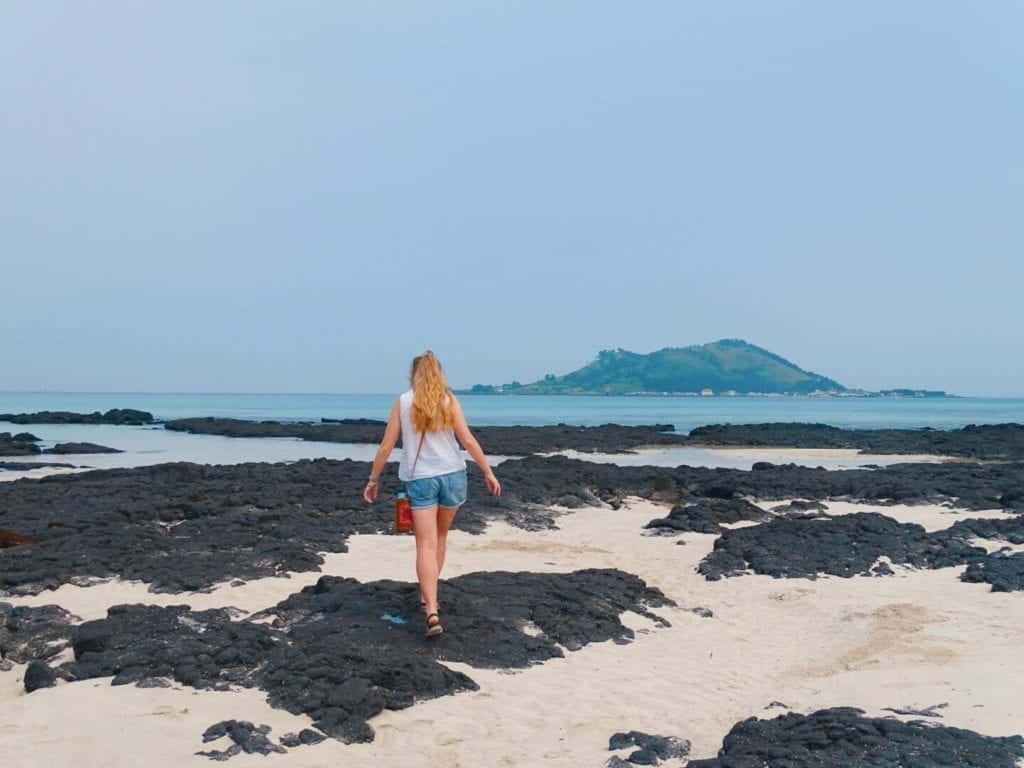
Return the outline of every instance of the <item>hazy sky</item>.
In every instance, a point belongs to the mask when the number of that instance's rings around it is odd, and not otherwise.
[[[455,386],[571,371],[608,346],[642,351],[732,337],[746,338],[853,387],[922,386],[971,394],[1024,395],[1024,4],[1019,1],[675,2],[150,2],[9,0],[0,14],[0,389],[375,392],[401,388],[409,356],[430,345],[441,357]]]

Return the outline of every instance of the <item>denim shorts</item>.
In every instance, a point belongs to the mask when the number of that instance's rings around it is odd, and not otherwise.
[[[435,505],[450,508],[459,507],[465,503],[467,498],[467,475],[465,470],[460,470],[450,473],[431,477],[419,478],[405,483],[412,510],[431,507]]]

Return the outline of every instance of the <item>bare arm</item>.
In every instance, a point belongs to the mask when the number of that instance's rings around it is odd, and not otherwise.
[[[379,490],[378,479],[397,442],[400,432],[399,402],[396,400],[391,410],[382,440],[378,448],[363,496],[364,500],[368,503],[373,503],[377,498]]]
[[[488,488],[492,495],[501,496],[501,487],[481,447],[469,428],[460,404],[454,394],[450,394],[452,401],[455,420],[454,431],[458,440],[483,473]]]

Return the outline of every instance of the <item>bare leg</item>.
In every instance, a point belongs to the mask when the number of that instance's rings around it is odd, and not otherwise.
[[[437,513],[437,565],[439,578],[444,566],[446,553],[446,545],[448,533],[459,507],[452,508],[439,506]]]
[[[437,612],[438,555],[437,506],[412,510],[417,553],[416,562],[416,570],[422,597],[425,604],[425,611],[428,615]]]

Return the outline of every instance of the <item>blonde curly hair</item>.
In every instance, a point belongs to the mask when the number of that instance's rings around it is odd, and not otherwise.
[[[413,402],[411,410],[411,418],[416,430],[422,433],[453,429],[455,421],[449,389],[440,363],[432,351],[428,350],[412,360],[410,377],[413,391]]]

